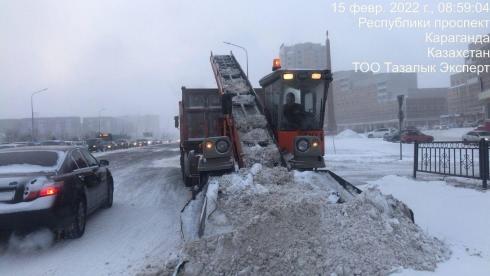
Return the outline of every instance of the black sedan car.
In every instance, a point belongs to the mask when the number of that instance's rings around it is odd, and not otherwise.
[[[97,152],[102,151],[104,150],[103,141],[102,139],[98,138],[92,138],[94,139],[90,139],[86,140],[87,147],[90,152]]]
[[[109,162],[104,160],[99,161],[90,154],[87,149],[70,146],[39,146],[8,149],[0,150],[0,232],[7,232],[18,230],[28,230],[40,227],[48,227],[57,233],[59,237],[70,238],[79,238],[84,234],[87,216],[100,208],[108,208],[112,206],[113,200],[113,179],[108,166]]]

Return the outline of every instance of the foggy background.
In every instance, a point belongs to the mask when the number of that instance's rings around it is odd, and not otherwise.
[[[330,1],[261,1],[257,0],[239,1],[214,0],[206,1],[120,1],[35,1],[4,1],[0,1],[0,118],[13,118],[30,117],[30,96],[32,92],[46,87],[50,89],[35,97],[36,116],[96,116],[100,108],[105,108],[104,116],[160,114],[163,127],[173,127],[173,116],[178,113],[177,103],[180,97],[180,87],[216,87],[209,61],[210,52],[225,54],[232,50],[245,70],[245,59],[242,50],[221,43],[228,41],[247,47],[249,53],[251,82],[257,87],[260,78],[270,72],[273,58],[278,57],[281,43],[288,45],[304,42],[324,43],[326,29],[330,31],[333,65],[334,70],[352,70],[352,61],[390,61],[403,64],[425,64],[435,62],[426,57],[425,30],[367,31],[357,29],[357,21],[353,16],[333,14]],[[420,74],[419,87],[449,86],[449,74]],[[464,33],[485,34],[489,30],[463,30]],[[453,49],[465,49],[468,44],[452,45]],[[453,59],[451,63],[463,63],[462,59]]]

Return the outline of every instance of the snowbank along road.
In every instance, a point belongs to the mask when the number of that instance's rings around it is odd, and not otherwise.
[[[144,268],[160,263],[176,250],[181,243],[179,218],[180,210],[190,196],[181,181],[178,147],[174,144],[107,153],[97,158],[109,160],[114,179],[114,203],[113,208],[99,211],[89,218],[84,236],[77,240],[67,240],[54,243],[51,233],[45,229],[21,237],[13,235],[9,240],[0,242],[0,275],[134,275]]]

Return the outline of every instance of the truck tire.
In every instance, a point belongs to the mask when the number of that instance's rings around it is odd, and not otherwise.
[[[188,162],[184,151],[181,150],[181,160],[180,158],[181,164],[181,169],[182,177],[184,184],[186,187],[190,187],[194,186],[195,182],[192,177],[187,176],[186,170],[186,166],[188,166]]]

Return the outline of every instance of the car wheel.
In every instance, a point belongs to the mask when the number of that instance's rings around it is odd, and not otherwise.
[[[75,204],[73,208],[74,213],[72,219],[71,223],[64,229],[64,237],[68,239],[73,239],[80,238],[84,234],[86,223],[86,215],[87,213],[85,200],[83,198],[79,198]]]
[[[111,208],[113,204],[113,193],[114,189],[112,176],[110,176],[110,179],[108,183],[108,196],[106,202],[103,207],[106,208]]]

